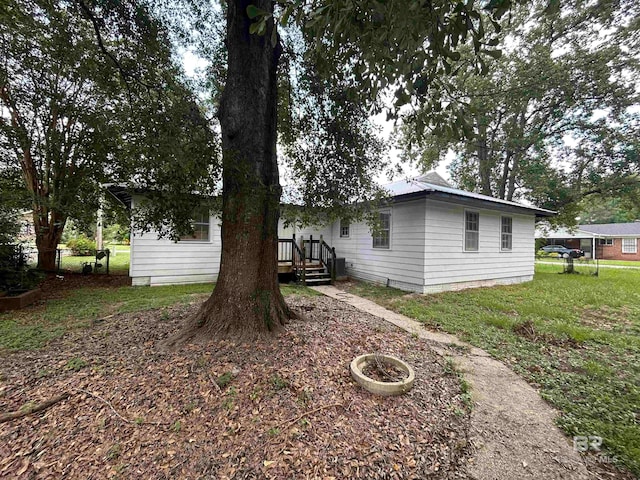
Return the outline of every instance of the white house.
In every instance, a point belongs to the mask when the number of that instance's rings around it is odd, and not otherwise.
[[[300,229],[280,227],[280,239],[290,239],[293,235],[318,238],[322,235],[324,241],[335,249],[336,256],[344,259],[347,276],[379,283],[411,292],[426,293],[480,286],[517,283],[531,280],[534,272],[534,238],[536,217],[549,217],[554,212],[452,188],[434,172],[415,179],[398,181],[386,186],[392,196],[388,205],[379,209],[381,230],[374,235],[366,223],[348,224],[340,221],[321,227]],[[219,218],[206,216],[195,221],[196,238],[175,242],[148,233],[132,235],[130,274],[134,285],[152,285],[216,281],[219,270],[221,247]],[[139,199],[134,195],[129,201],[134,210]]]

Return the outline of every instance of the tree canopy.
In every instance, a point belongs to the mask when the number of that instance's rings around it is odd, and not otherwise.
[[[193,96],[183,84],[173,62],[169,39],[161,24],[143,7],[126,3],[102,6],[81,0],[37,1],[11,0],[0,7],[0,93],[0,153],[3,171],[21,170],[23,188],[29,192],[41,267],[51,270],[56,247],[67,219],[71,217],[83,223],[93,221],[102,184],[140,177],[162,183],[163,170],[169,170],[166,163],[184,162],[186,171],[195,162],[201,167],[209,162],[213,143],[210,129],[201,129],[202,119]],[[201,168],[197,175],[206,179],[206,171]]]
[[[591,195],[637,195],[640,164],[638,156],[638,116],[628,108],[638,104],[637,59],[631,45],[637,37],[637,2],[612,2],[606,6],[585,2],[562,2],[562,15],[545,15],[546,3],[533,1],[532,5],[514,8],[510,25],[502,32],[503,54],[485,62],[486,75],[478,76],[465,65],[465,51],[458,73],[448,77],[446,88],[433,93],[431,104],[422,104],[405,116],[401,137],[405,160],[418,160],[424,169],[432,168],[452,149],[456,155],[450,168],[453,178],[461,187],[509,200],[528,200],[539,206],[562,211],[558,221],[572,223],[583,197]],[[435,100],[442,103],[433,108]]]

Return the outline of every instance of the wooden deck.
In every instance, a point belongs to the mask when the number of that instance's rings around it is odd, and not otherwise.
[[[292,262],[288,261],[278,261],[278,273],[280,274],[293,273],[293,266]],[[313,261],[315,262],[310,262],[305,265],[305,270],[315,270],[320,268],[324,268],[322,263]]]

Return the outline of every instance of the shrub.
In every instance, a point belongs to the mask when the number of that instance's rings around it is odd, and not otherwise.
[[[25,254],[19,245],[14,245],[4,244],[0,246],[0,291],[10,293],[25,290],[30,290],[36,287],[44,278],[43,274],[37,270],[28,267]]]
[[[81,235],[74,239],[69,240],[66,245],[71,251],[74,256],[94,256],[96,253],[96,245],[95,241],[91,240],[85,236]]]

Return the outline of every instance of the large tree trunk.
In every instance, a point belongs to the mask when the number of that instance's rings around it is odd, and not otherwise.
[[[52,271],[56,270],[57,247],[60,242],[66,221],[66,217],[64,217],[55,211],[47,211],[45,208],[34,206],[33,214],[34,228],[36,236],[36,245],[38,252],[38,268],[45,271]]]
[[[270,0],[237,0],[228,2],[227,23],[228,72],[219,112],[222,131],[223,166],[222,256],[219,277],[212,295],[202,306],[191,324],[177,340],[220,338],[227,337],[249,340],[262,336],[281,327],[291,315],[279,290],[277,274],[277,232],[281,191],[276,155],[277,69],[280,53],[280,44],[272,45],[271,34],[274,24],[271,20],[263,36],[249,34],[250,21],[245,10],[251,4],[266,12],[273,12],[273,6]]]

